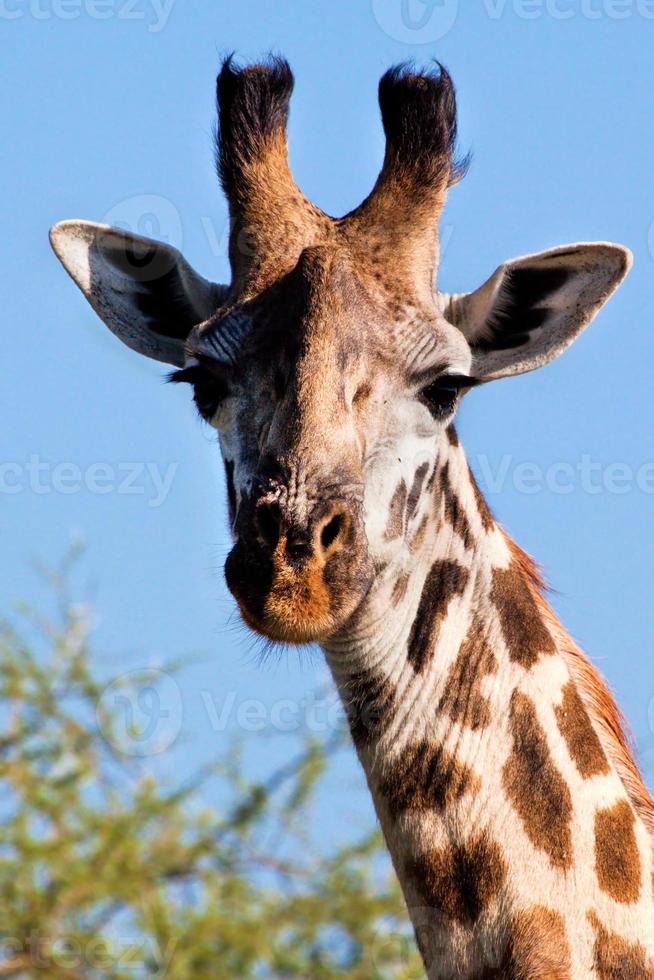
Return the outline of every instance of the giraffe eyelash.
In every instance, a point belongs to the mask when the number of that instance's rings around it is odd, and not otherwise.
[[[200,365],[193,365],[171,372],[167,377],[167,381],[174,384],[185,383],[192,384],[194,391],[193,398],[198,411],[202,418],[208,421],[212,419],[220,406],[228,396],[228,389],[225,380]]]
[[[174,370],[167,375],[165,380],[169,383],[177,384],[180,383],[189,383],[193,384],[198,380],[201,375],[206,376],[207,372],[202,369],[198,364],[180,369]]]

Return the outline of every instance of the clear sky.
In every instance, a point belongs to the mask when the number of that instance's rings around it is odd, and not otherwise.
[[[261,663],[255,646],[239,625],[220,570],[228,547],[222,468],[213,436],[195,418],[187,391],[161,384],[164,368],[127,351],[102,325],[50,252],[46,232],[54,221],[76,217],[112,222],[177,244],[203,276],[226,281],[226,205],[213,172],[214,79],[222,54],[232,50],[250,60],[272,49],[288,56],[297,78],[290,123],[291,159],[300,186],[322,209],[338,215],[354,207],[371,188],[384,151],[375,91],[380,75],[392,62],[438,58],[448,66],[459,91],[461,147],[474,153],[469,175],[451,194],[444,217],[441,287],[453,292],[477,287],[504,259],[570,241],[614,240],[632,247],[636,263],[626,282],[588,330],[558,362],[534,374],[472,392],[459,416],[459,432],[494,510],[518,541],[543,561],[561,618],[607,676],[633,725],[647,777],[653,781],[654,611],[652,607],[652,513],[654,506],[654,449],[652,408],[654,225],[653,0],[340,0],[238,0],[0,0],[3,239],[3,355],[0,517],[0,585],[3,602],[41,593],[32,560],[58,561],[77,535],[88,542],[82,577],[101,614],[95,641],[106,677],[190,654],[198,659],[162,697],[176,748],[164,756],[179,772],[221,750],[231,730],[265,724],[254,744],[253,766],[262,774],[288,750],[289,738],[270,735],[294,715],[279,699],[293,698],[302,717],[321,728],[324,714],[306,709],[306,698],[328,679],[320,655],[290,654]],[[368,819],[361,776],[350,757],[337,777],[343,807]]]

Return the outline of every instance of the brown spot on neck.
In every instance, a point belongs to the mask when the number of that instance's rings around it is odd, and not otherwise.
[[[552,761],[545,733],[539,721],[534,703],[527,696],[516,690],[512,695],[510,709],[510,728],[513,744],[511,753],[503,771],[503,782],[506,794],[518,813],[525,831],[533,845],[547,854],[553,866],[563,869],[570,867],[573,856],[571,833],[572,802],[570,790]]]
[[[351,734],[355,745],[359,748],[378,738],[393,718],[396,710],[396,692],[391,682],[374,670],[362,669],[351,676],[348,680],[343,699],[345,706]]]
[[[486,908],[498,895],[506,878],[507,871],[499,846],[484,833],[463,844],[429,851],[417,858],[407,861],[405,865],[406,874],[423,901],[431,909],[460,924],[469,926],[475,923]]]
[[[454,533],[458,535],[467,549],[471,548],[475,542],[468,518],[451,482],[449,471],[449,465],[447,461],[441,470],[440,479],[442,489],[444,513],[445,518],[451,526]]]
[[[542,655],[552,655],[557,651],[551,634],[546,626],[528,582],[518,565],[513,562],[507,569],[494,569],[491,591],[491,598],[497,610],[503,635],[510,658],[527,669],[533,667]]]
[[[460,763],[440,745],[423,740],[404,747],[398,758],[393,761],[384,777],[379,784],[379,792],[386,802],[392,817],[397,820],[406,810],[423,811],[435,808],[442,810],[463,797],[467,792],[476,792],[479,785],[478,777],[466,766]]]
[[[539,905],[522,910],[511,917],[509,925],[509,934],[504,955],[499,965],[487,965],[473,980],[571,980],[571,955],[564,921],[561,915],[552,909]]]
[[[433,655],[440,626],[446,614],[450,601],[455,597],[463,594],[469,577],[469,571],[453,560],[437,560],[431,567],[424,584],[418,609],[409,636],[407,659],[417,673],[424,671],[430,662]]]
[[[632,808],[626,800],[621,800],[611,808],[598,810],[595,817],[595,855],[597,876],[600,887],[616,901],[627,904],[637,902],[641,888],[641,863],[634,828],[635,818]]]
[[[594,949],[594,966],[599,980],[650,980],[654,975],[654,962],[648,955],[646,948],[641,943],[631,943],[604,927],[596,913],[590,911],[588,918],[596,934]]]
[[[555,712],[559,729],[568,747],[569,753],[583,778],[588,779],[600,774],[606,774],[609,770],[608,763],[597,734],[572,680],[564,688],[561,704],[555,708]]]
[[[487,643],[483,624],[474,619],[455,661],[450,667],[445,686],[445,692],[440,700],[439,709],[447,713],[453,721],[458,722],[473,729],[484,727],[489,723],[491,716],[491,708],[488,700],[481,692],[481,686],[484,676],[493,673],[497,670],[497,661],[493,652]]]

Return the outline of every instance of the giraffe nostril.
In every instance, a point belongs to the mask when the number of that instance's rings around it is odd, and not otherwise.
[[[343,513],[337,513],[331,517],[322,529],[320,539],[323,551],[327,551],[338,539],[341,535],[344,529],[345,523],[345,519]]]
[[[279,542],[281,530],[281,512],[277,503],[263,503],[258,506],[256,512],[256,523],[258,531],[262,539],[273,552],[275,550]]]

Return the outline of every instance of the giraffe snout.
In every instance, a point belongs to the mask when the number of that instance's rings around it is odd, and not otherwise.
[[[361,502],[354,496],[330,494],[327,490],[315,488],[312,492],[289,500],[289,494],[277,484],[261,491],[249,510],[242,515],[237,542],[227,561],[226,572],[228,585],[235,596],[248,625],[272,639],[300,643],[324,639],[334,634],[356,609],[367,590],[372,571],[363,524]]]

